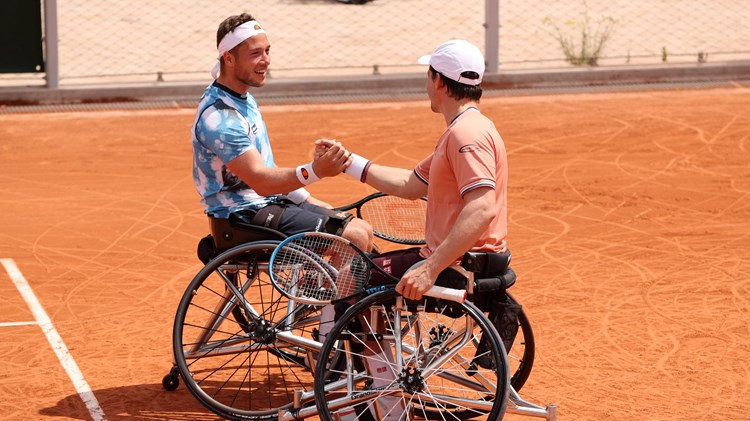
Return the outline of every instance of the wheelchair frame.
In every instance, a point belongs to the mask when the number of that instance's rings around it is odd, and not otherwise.
[[[192,394],[206,407],[219,415],[232,419],[270,419],[289,420],[318,415],[318,410],[312,404],[316,393],[313,373],[317,362],[317,356],[326,344],[320,342],[321,309],[299,304],[275,291],[277,295],[268,302],[276,307],[272,317],[262,317],[269,309],[256,307],[251,299],[244,297],[252,287],[273,287],[267,280],[267,258],[279,242],[273,239],[242,244],[218,254],[197,274],[184,293],[176,315],[173,331],[173,349],[175,364],[162,382],[166,390],[176,390],[181,376]],[[523,400],[517,393],[529,375],[526,371],[515,389],[511,384],[508,388],[506,412],[557,420],[557,409],[555,405],[544,407]],[[258,382],[267,387],[266,395],[276,395],[276,404],[268,403],[269,408],[254,410],[239,410],[232,405],[239,399],[253,400],[242,388],[251,389],[253,367],[268,371],[268,377]],[[214,295],[214,308],[209,308],[202,305],[196,307],[207,316],[202,322],[186,321],[188,310],[209,277],[218,278],[213,282],[224,287],[221,294],[218,286],[208,290]],[[529,372],[533,358],[533,333],[524,312],[519,317],[521,325],[519,331],[530,340],[513,348],[530,346],[531,361],[526,361]],[[247,371],[239,380],[230,375],[214,380],[211,375],[220,372],[222,367],[229,367],[237,374],[245,363]],[[183,339],[184,329],[202,331],[186,349]],[[283,380],[284,390],[279,391],[272,384],[270,371],[275,360],[277,380]],[[218,368],[196,367],[196,361],[222,361]],[[240,283],[230,275],[252,270],[252,275]],[[228,263],[244,255],[252,255],[254,262]],[[254,355],[254,360],[244,357],[244,362],[236,367],[238,355]],[[217,384],[237,386],[237,390],[223,391]],[[221,402],[222,394],[235,394],[226,402]],[[225,324],[234,325],[234,330],[226,330]],[[519,380],[517,373],[510,373],[512,379]],[[519,360],[527,357],[525,351]],[[267,354],[262,358],[258,357],[261,353]]]

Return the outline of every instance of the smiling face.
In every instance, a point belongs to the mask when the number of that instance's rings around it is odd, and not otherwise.
[[[270,55],[270,42],[265,34],[258,34],[246,40],[230,51],[223,54],[224,64],[219,81],[222,84],[240,93],[246,92],[251,87],[260,87],[264,85],[266,80],[268,68],[271,62]]]

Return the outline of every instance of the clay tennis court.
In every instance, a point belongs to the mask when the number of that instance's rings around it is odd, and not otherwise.
[[[560,420],[746,420],[750,397],[750,88],[737,85],[719,89],[706,89],[484,98],[481,109],[495,121],[506,142],[510,161],[510,243],[519,280],[512,290],[526,308],[535,329],[537,348],[534,370],[521,395],[535,404],[558,404]],[[0,368],[0,414],[6,420],[88,420],[94,401],[109,420],[215,419],[181,386],[175,393],[162,390],[161,379],[171,366],[171,329],[176,307],[187,283],[201,267],[194,248],[208,227],[192,183],[189,132],[194,110],[177,108],[145,111],[103,111],[0,115],[0,184],[2,215],[0,226]],[[313,138],[334,136],[355,152],[381,163],[410,167],[430,151],[445,125],[440,116],[430,112],[428,101],[263,107],[278,165],[297,165],[311,158]],[[347,204],[373,190],[344,176],[312,185],[311,192],[335,205]],[[14,263],[51,322],[40,325],[7,269]],[[85,383],[73,382],[59,355],[75,363]],[[50,325],[67,348],[67,355],[48,341]],[[81,383],[92,391],[79,396]],[[507,419],[531,419],[510,414]]]

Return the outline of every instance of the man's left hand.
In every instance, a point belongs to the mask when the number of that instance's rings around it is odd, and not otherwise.
[[[427,264],[420,264],[406,273],[401,279],[395,288],[397,292],[406,298],[412,300],[420,300],[424,294],[433,286],[436,280],[436,276],[431,273]]]

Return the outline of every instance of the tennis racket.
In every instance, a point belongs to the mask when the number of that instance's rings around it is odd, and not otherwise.
[[[345,211],[356,210],[356,216],[370,223],[373,228],[374,235],[391,242],[410,245],[419,245],[425,243],[424,236],[427,199],[423,197],[416,200],[411,200],[385,194],[380,191],[369,195],[356,202],[334,209],[338,211]]]
[[[274,249],[269,262],[269,272],[273,284],[281,293],[293,300],[309,305],[325,305],[358,298],[379,291],[395,287],[399,280],[386,272],[376,264],[361,250],[346,239],[331,234],[318,232],[306,232],[291,236],[284,240]],[[466,290],[434,286],[424,295],[463,303],[466,298]],[[369,281],[374,270],[391,279],[392,286],[372,286]]]

